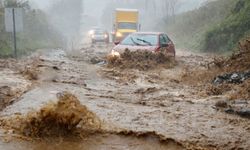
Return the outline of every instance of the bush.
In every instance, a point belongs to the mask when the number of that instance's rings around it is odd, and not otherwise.
[[[204,44],[203,46],[205,51],[213,51],[217,50],[222,51],[230,50],[237,46],[238,41],[247,36],[250,32],[250,1],[243,0],[239,0],[236,5],[232,12],[233,13],[224,20],[217,26],[215,26],[206,32],[205,37]]]
[[[25,8],[24,15],[23,13],[24,24],[24,28],[23,32],[19,33],[17,33],[17,47],[19,57],[21,55],[28,54],[36,49],[47,48],[59,47],[63,43],[62,41],[61,34],[60,36],[53,27],[51,27],[48,21],[47,17],[42,11],[38,10],[30,9],[30,8],[27,2],[19,4],[20,3],[15,3],[15,0],[11,0],[13,1],[6,1],[8,6],[10,5],[11,6],[15,5],[15,7],[21,7]],[[12,34],[10,33],[5,32],[4,15],[4,8],[0,8],[0,57],[8,57],[13,55],[13,45]]]
[[[181,14],[176,16],[174,23],[171,18],[165,21],[165,29],[173,38],[176,43],[177,47],[182,48],[199,49],[208,52],[223,52],[230,51],[237,46],[238,41],[250,34],[250,0],[218,0],[214,1],[211,1],[206,4],[198,9]]]

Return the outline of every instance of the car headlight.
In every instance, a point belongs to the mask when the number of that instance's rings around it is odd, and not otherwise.
[[[118,37],[122,37],[123,36],[121,32],[116,32],[116,36]]]
[[[111,53],[112,56],[120,57],[120,53],[114,50],[112,50]]]
[[[89,36],[90,34],[90,36],[94,34],[94,30],[90,30],[88,33]]]

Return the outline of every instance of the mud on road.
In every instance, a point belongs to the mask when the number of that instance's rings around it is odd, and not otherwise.
[[[44,50],[35,56],[38,60],[35,68],[37,76],[34,81],[24,77],[20,73],[16,79],[23,78],[24,82],[32,83],[32,88],[22,94],[17,101],[14,97],[13,103],[1,111],[1,135],[0,149],[14,149],[18,146],[22,149],[124,149],[174,149],[250,149],[250,132],[249,119],[243,118],[236,115],[227,114],[213,107],[218,101],[227,100],[226,95],[216,95],[218,96],[203,94],[204,90],[199,86],[195,86],[189,82],[199,82],[199,78],[194,78],[190,81],[183,81],[186,76],[193,76],[189,72],[196,69],[205,69],[207,64],[213,60],[211,56],[207,55],[201,55],[180,51],[177,53],[176,64],[170,68],[160,67],[144,70],[133,68],[124,68],[108,67],[105,61],[105,58],[108,52],[107,48],[96,47],[94,48],[87,47],[77,51],[64,52],[63,50]],[[57,94],[66,91],[74,95],[82,106],[87,109],[90,113],[97,117],[101,125],[91,130],[91,134],[83,134],[87,131],[79,130],[82,136],[74,135],[64,136],[54,133],[55,137],[47,136],[31,136],[17,132],[14,128],[7,124],[5,120],[11,120],[14,118],[21,118],[25,120],[30,113],[38,114],[50,103],[56,104],[60,101]],[[74,123],[74,127],[82,129],[81,125]],[[74,104],[64,108],[75,109]],[[70,118],[63,126],[70,124],[71,120]],[[81,118],[86,114],[82,113]],[[57,115],[61,113],[59,113],[52,113]]]

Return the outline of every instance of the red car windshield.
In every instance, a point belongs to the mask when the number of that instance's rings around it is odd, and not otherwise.
[[[120,44],[123,45],[131,45],[135,46],[133,45],[142,46],[154,46],[158,45],[158,35],[150,34],[133,34],[131,35],[130,35],[123,40]]]

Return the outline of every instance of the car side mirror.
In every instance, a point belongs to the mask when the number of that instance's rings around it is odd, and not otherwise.
[[[116,45],[120,44],[120,41],[115,41],[114,44]]]

